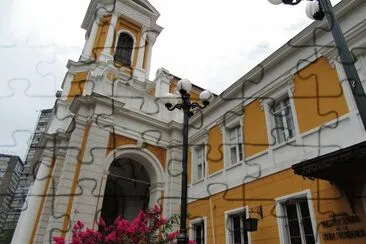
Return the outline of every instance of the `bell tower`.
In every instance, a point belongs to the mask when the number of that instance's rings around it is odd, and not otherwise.
[[[171,149],[171,145],[179,145],[181,114],[170,113],[165,109],[163,99],[158,99],[172,88],[170,74],[164,69],[159,70],[154,81],[148,80],[153,46],[162,29],[156,22],[160,14],[147,0],[91,0],[81,27],[86,31],[85,44],[81,55],[78,61],[69,60],[61,91],[57,92],[55,103],[50,120],[39,144],[35,157],[38,167],[34,183],[27,197],[27,207],[22,213],[16,228],[12,243],[51,243],[53,237],[61,236],[69,241],[72,236],[72,226],[80,219],[85,225],[95,229],[98,218],[103,216],[112,220],[119,214],[127,218],[133,218],[138,210],[159,203],[165,214],[174,214],[179,208],[179,179],[166,173],[170,162],[181,154],[179,149]],[[116,189],[119,194],[109,194]],[[164,199],[168,195],[173,198]]]
[[[103,62],[142,82],[149,77],[152,49],[156,39],[163,28],[155,23],[160,14],[147,0],[92,0],[90,3],[81,27],[86,30],[86,39],[83,51],[79,61],[87,63],[94,62]]]

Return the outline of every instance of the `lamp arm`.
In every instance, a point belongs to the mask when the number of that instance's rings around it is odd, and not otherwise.
[[[303,0],[297,0],[294,2],[290,1],[286,2],[288,1],[284,2],[284,3],[288,5],[297,5]]]
[[[178,104],[177,104],[172,107],[170,107],[166,106],[166,107],[169,111],[173,111],[173,110],[177,109],[181,110],[183,105],[180,103]]]
[[[207,104],[206,103],[202,105],[198,103],[194,102],[195,103],[191,103],[191,109],[194,109],[198,107],[198,108],[203,109],[209,105]]]

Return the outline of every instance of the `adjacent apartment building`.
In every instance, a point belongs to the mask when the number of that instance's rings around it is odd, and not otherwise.
[[[12,201],[15,199],[16,191],[24,165],[23,161],[17,156],[2,154],[0,154],[0,243],[10,243],[13,231],[15,227],[17,221],[17,217],[19,214],[14,214],[14,210],[12,207]],[[14,223],[14,218],[16,219]]]
[[[35,180],[37,172],[39,165],[34,159],[35,153],[39,146],[39,142],[43,132],[45,131],[51,114],[53,109],[45,109],[41,111],[37,120],[33,135],[25,158],[25,162],[24,169],[21,174],[15,197],[12,203],[12,208],[21,210],[27,207],[24,203],[28,193],[29,188]]]
[[[190,238],[201,244],[242,243],[262,244],[273,243],[294,244],[325,243],[366,243],[366,166],[366,133],[331,35],[326,21],[315,21],[221,93],[215,96],[208,107],[190,118],[188,174],[188,225]],[[181,79],[161,67],[153,80],[149,80],[152,49],[162,29],[156,22],[160,14],[147,0],[91,0],[81,27],[87,32],[85,44],[80,60],[68,62],[61,95],[57,98],[50,122],[35,154],[40,164],[27,209],[22,214],[12,243],[48,243],[53,236],[62,236],[70,241],[72,225],[79,219],[90,228],[97,228],[96,222],[101,215],[110,222],[118,216],[132,220],[139,210],[157,203],[161,205],[166,216],[180,213],[182,136],[182,111],[168,111],[164,105],[167,100],[166,94],[178,95],[177,82]],[[366,2],[362,0],[342,0],[334,9],[348,44],[355,58],[355,64],[365,87],[366,71]],[[194,85],[191,92],[193,100],[197,101],[201,88]]]
[[[10,243],[12,236],[17,224],[20,215],[28,206],[25,201],[30,187],[34,181],[37,171],[38,165],[33,159],[38,146],[39,141],[43,131],[45,131],[52,109],[45,109],[40,112],[28,151],[24,164],[18,156],[12,156],[6,157],[5,155],[1,156],[2,167],[3,167],[0,173],[0,178],[2,173],[5,174],[5,170],[11,171],[14,173],[7,173],[8,181],[5,178],[0,184],[3,189],[1,192],[9,195],[2,195],[4,204],[2,208],[0,224],[3,228],[0,227],[0,235],[4,235],[6,239],[2,239],[0,243]],[[8,168],[6,168],[6,163],[8,160]],[[9,189],[7,194],[5,189]]]

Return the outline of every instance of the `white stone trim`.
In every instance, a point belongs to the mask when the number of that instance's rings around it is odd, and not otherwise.
[[[206,137],[202,139],[196,143],[190,146],[191,152],[191,184],[194,184],[202,181],[206,179],[208,174],[208,166],[207,157],[208,149],[207,151],[208,140],[207,135]],[[197,178],[196,174],[197,174],[196,168],[197,166],[197,147],[198,149],[201,145],[203,148],[204,172],[203,177],[201,178]]]
[[[88,38],[85,42],[83,51],[81,56],[81,60],[87,60],[91,58],[91,56],[97,33],[98,28],[98,24],[100,21],[100,20],[97,16],[97,19],[93,22],[91,32]]]
[[[130,35],[133,39],[134,42],[133,45],[131,57],[131,65],[133,64],[134,60],[134,56],[136,51],[135,49],[138,45],[136,38],[132,32],[127,29],[120,29],[116,34],[116,39],[114,44],[113,53],[113,57],[116,51],[117,46],[120,34],[122,33],[126,33]]]
[[[108,30],[107,37],[105,41],[104,47],[102,53],[106,55],[106,56],[110,56],[110,50],[112,49],[113,45],[113,40],[117,24],[118,16],[117,18],[116,14],[112,14],[112,15]],[[117,38],[115,39],[118,39],[118,35]]]
[[[278,227],[279,236],[280,242],[282,244],[289,244],[288,240],[285,238],[287,237],[285,224],[284,221],[284,214],[283,207],[281,206],[283,202],[292,198],[305,197],[308,201],[309,212],[311,219],[313,231],[314,236],[316,244],[320,244],[320,239],[319,234],[317,230],[317,222],[315,213],[312,200],[311,193],[310,189],[306,189],[306,190],[290,194],[276,198],[275,197],[276,211],[276,216]]]
[[[298,123],[298,119],[297,117],[295,104],[293,100],[292,92],[293,88],[290,88],[292,87],[287,85],[284,87],[279,87],[272,93],[268,93],[264,96],[269,97],[271,97],[271,99],[262,100],[264,109],[266,121],[267,130],[269,146],[268,150],[272,150],[278,145],[284,143],[275,143],[275,141],[272,135],[273,134],[275,133],[273,129],[274,129],[275,123],[273,115],[270,107],[272,106],[273,102],[285,96],[287,96],[289,99],[293,121],[295,129],[295,134],[293,138],[295,138],[297,143],[297,144],[301,145],[302,140],[301,139],[300,135],[300,131]],[[292,137],[290,140],[284,142],[286,142],[291,141]],[[286,83],[289,84],[289,82]]]
[[[238,214],[244,212],[245,212],[245,217],[248,218],[249,216],[249,210],[248,206],[245,206],[241,207],[225,211],[224,213],[225,221],[225,239],[227,244],[233,243],[229,241],[231,241],[229,229],[228,231],[228,222],[230,215],[233,215]],[[250,232],[247,232],[248,236],[248,244],[251,244],[251,237]]]
[[[224,169],[229,169],[236,166],[237,165],[241,165],[245,160],[244,135],[243,131],[244,121],[244,114],[240,116],[230,115],[226,118],[225,119],[220,126],[220,128],[222,135],[223,155],[224,165]],[[230,145],[231,147],[230,140],[229,131],[236,127],[237,126],[239,126],[239,130],[241,134],[242,142],[242,160],[240,160],[235,164],[231,164],[230,151]],[[237,154],[238,158],[239,160],[239,154],[238,156]]]
[[[127,145],[119,147],[111,151],[107,156],[104,163],[104,173],[101,179],[101,191],[98,195],[104,195],[105,188],[107,179],[106,175],[107,175],[110,167],[114,160],[118,158],[124,157],[128,157],[134,159],[140,163],[145,169],[149,176],[151,185],[150,194],[150,199],[149,206],[153,206],[154,202],[153,201],[160,199],[161,195],[161,191],[163,191],[165,187],[165,172],[161,165],[159,160],[152,153],[146,149],[142,149],[136,146]],[[100,214],[100,210],[102,208],[103,198],[98,198],[97,205],[100,209],[97,209],[99,216]]]
[[[151,184],[158,183],[165,183],[165,179],[164,170],[158,158],[147,149],[141,149],[140,147],[136,146],[129,145],[125,145],[117,148],[111,151],[106,158],[104,165],[104,171],[107,172],[110,166],[115,159],[123,157],[129,157],[133,159],[137,159],[138,162],[143,166],[144,166],[150,177]],[[139,161],[138,159],[144,159],[145,161]]]
[[[207,244],[207,217],[205,216],[203,217],[201,217],[193,219],[189,221],[189,239],[192,240],[193,240],[194,237],[193,226],[194,225],[198,223],[203,222],[204,224],[204,237],[205,239],[204,244]]]

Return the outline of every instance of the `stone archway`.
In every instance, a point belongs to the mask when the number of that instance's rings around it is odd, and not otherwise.
[[[157,158],[151,153],[145,149],[128,147],[117,149],[111,152],[108,157],[105,169],[108,177],[104,177],[103,185],[104,191],[102,202],[102,206],[100,214],[107,224],[112,224],[115,219],[119,216],[126,219],[131,220],[136,217],[138,213],[141,209],[145,209],[153,205],[160,198],[164,185],[164,177],[163,170]]]
[[[111,224],[117,216],[130,220],[137,216],[139,210],[149,208],[150,192],[151,181],[145,168],[138,162],[129,158],[117,158],[110,166],[106,184],[103,202],[101,215],[107,224]]]

